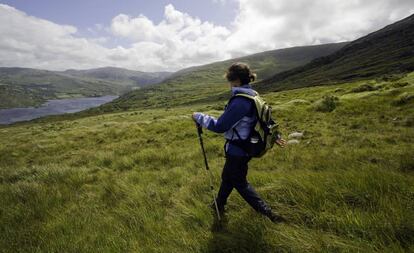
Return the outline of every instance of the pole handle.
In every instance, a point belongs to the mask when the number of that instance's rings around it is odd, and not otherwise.
[[[197,123],[195,123],[197,128],[198,134],[202,135],[201,134],[203,133],[202,128],[202,126],[200,124],[196,122]]]

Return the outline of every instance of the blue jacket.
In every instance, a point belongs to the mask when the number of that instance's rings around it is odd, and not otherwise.
[[[251,130],[255,125],[257,121],[255,110],[256,110],[254,102],[248,98],[242,97],[234,97],[227,106],[223,114],[217,119],[211,116],[201,113],[196,113],[194,117],[197,123],[201,125],[201,126],[217,133],[223,133],[226,140],[237,140],[238,136],[233,129],[235,129],[242,139],[247,139]],[[233,144],[229,143],[224,147],[227,154],[237,156],[247,156],[247,154],[239,147]],[[249,84],[238,87],[232,87],[232,96],[239,93],[243,93],[254,96],[256,94]]]

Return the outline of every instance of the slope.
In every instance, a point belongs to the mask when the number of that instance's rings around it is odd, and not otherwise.
[[[132,87],[142,87],[160,82],[171,74],[170,72],[146,72],[130,70],[122,68],[110,67],[101,68],[82,70],[76,70],[72,69],[61,72],[61,73],[73,76],[86,78],[90,78],[108,81],[119,83],[123,83],[124,85],[128,85]]]
[[[353,80],[364,79],[397,73],[409,72],[414,70],[414,14],[404,19],[352,42],[345,46],[341,49],[327,56],[316,59],[307,64],[278,74],[257,84],[257,89],[261,91],[274,91],[316,85],[329,84]]]
[[[99,110],[106,111],[143,107],[171,106],[173,105],[193,103],[208,100],[216,100],[227,96],[227,87],[223,75],[230,64],[237,61],[247,62],[257,74],[259,79],[267,78],[276,73],[284,71],[306,63],[317,57],[324,56],[336,51],[348,43],[336,43],[323,45],[296,47],[269,51],[247,56],[185,69],[177,72],[173,74],[162,83],[143,89],[125,94],[118,99],[110,103],[99,108]]]

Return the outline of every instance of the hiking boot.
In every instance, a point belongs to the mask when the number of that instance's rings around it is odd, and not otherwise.
[[[284,218],[280,215],[272,211],[268,212],[270,213],[265,214],[273,223],[277,223],[286,222],[286,219]]]

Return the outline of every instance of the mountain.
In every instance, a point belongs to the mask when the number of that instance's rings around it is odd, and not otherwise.
[[[111,67],[103,67],[105,68],[100,68],[84,70],[76,70],[72,69],[61,72],[62,74],[66,74],[72,76],[80,77],[85,78],[90,78],[108,81],[115,82],[120,82],[132,86],[142,87],[160,82],[172,74],[169,72],[147,72],[135,71],[121,68]]]
[[[223,81],[222,75],[232,62],[247,62],[253,70],[257,73],[259,79],[265,79],[273,75],[278,72],[281,72],[306,63],[318,57],[326,55],[336,51],[346,45],[347,41],[342,43],[336,43],[312,46],[303,46],[267,51],[246,56],[213,63],[205,65],[187,68],[179,71],[171,75],[169,79],[183,78],[183,77],[191,79],[193,76],[198,77],[207,77],[202,81],[211,82],[211,77],[215,81],[222,83]],[[214,74],[214,76],[207,76],[203,74]]]
[[[205,96],[215,98],[225,96],[226,87],[223,75],[228,66],[233,62],[238,61],[248,62],[261,80],[270,77],[274,74],[305,64],[318,57],[330,54],[346,45],[348,43],[336,43],[323,45],[298,47],[268,51],[234,59],[184,69],[174,73],[164,72],[144,72],[112,67],[108,67],[84,70],[71,69],[64,71],[53,71],[25,68],[0,68],[0,108],[37,106],[49,99],[90,96],[113,95],[126,95],[108,106],[109,110],[120,108],[189,103],[204,99]],[[195,94],[196,90],[200,94]]]
[[[79,70],[53,71],[25,68],[12,68],[0,67],[0,108],[23,107],[40,105],[48,99],[76,97],[111,95],[120,95],[132,90],[162,81],[162,80],[170,74],[166,72],[153,73],[149,73],[109,67],[89,70]]]
[[[174,73],[161,83],[145,88],[127,93],[114,101],[99,108],[99,110],[109,111],[123,109],[153,106],[167,106],[199,102],[205,100],[217,100],[226,96],[228,92],[228,88],[223,75],[231,63],[239,61],[245,62],[249,64],[260,80],[270,77],[275,74],[310,62],[312,59],[330,54],[338,50],[348,44],[346,42],[312,46],[307,46],[297,47],[268,51],[247,56],[184,69]]]
[[[414,70],[414,14],[404,19],[352,42],[330,55],[318,58],[305,65],[277,74],[272,77],[257,83],[257,89],[260,91],[274,91],[318,85],[329,84],[354,80],[372,78],[390,74],[410,72]]]

